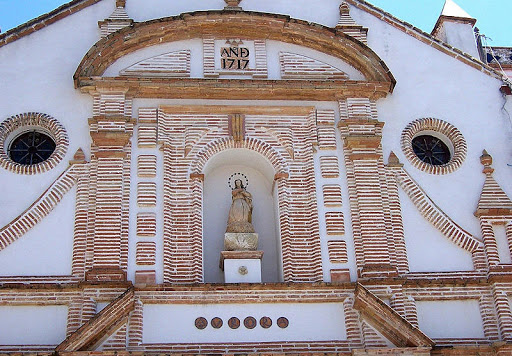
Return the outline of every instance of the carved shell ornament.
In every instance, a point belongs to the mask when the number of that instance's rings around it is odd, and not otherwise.
[[[246,189],[249,184],[249,183],[248,179],[246,175],[242,173],[232,173],[228,180],[228,185],[233,191],[235,188],[235,181],[237,180],[241,180],[242,182],[243,188]]]

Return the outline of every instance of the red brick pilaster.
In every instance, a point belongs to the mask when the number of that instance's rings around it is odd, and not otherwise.
[[[91,165],[89,203],[91,207],[88,232],[86,271],[85,280],[102,281],[126,280],[126,273],[128,253],[128,208],[129,200],[131,145],[130,141],[133,131],[133,121],[131,117],[131,99],[127,98],[124,92],[114,92],[93,93],[94,101],[93,112],[94,116],[89,121],[90,131],[92,139],[91,155]]]
[[[508,297],[506,293],[503,289],[499,284],[494,284],[492,287],[494,301],[494,305],[497,312],[499,330],[501,335],[501,339],[507,341],[512,341],[512,313]]]
[[[183,160],[184,145],[182,141],[179,145],[170,138],[164,145],[164,282],[171,283],[199,283],[203,281],[202,260],[202,181],[198,178],[190,178],[187,160]]]
[[[375,119],[376,115],[374,107],[368,99],[350,99],[340,102],[341,120],[339,126],[344,144],[345,161],[349,188],[349,196],[358,271],[360,277],[380,277],[397,275],[397,267],[392,265],[387,228],[390,227],[389,203],[387,195],[386,174],[383,164],[381,142],[383,123]]]

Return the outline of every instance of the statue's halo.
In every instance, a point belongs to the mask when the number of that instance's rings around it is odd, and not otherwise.
[[[244,188],[247,188],[248,184],[249,184],[247,176],[245,174],[237,172],[232,174],[231,175],[228,180],[228,185],[232,190],[235,189],[235,181],[239,178],[242,182]]]

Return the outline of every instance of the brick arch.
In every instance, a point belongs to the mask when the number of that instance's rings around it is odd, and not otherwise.
[[[362,73],[367,81],[389,83],[390,92],[396,81],[383,61],[366,45],[350,36],[335,29],[301,20],[293,19],[288,16],[245,11],[241,12],[223,11],[201,11],[137,23],[132,26],[124,28],[97,42],[83,58],[74,75],[75,85],[80,88],[82,78],[101,76],[110,65],[120,58],[139,49],[158,44],[208,36],[216,36],[253,39],[263,38],[294,44],[299,44],[344,60]]]
[[[231,138],[221,138],[211,142],[197,154],[191,167],[191,173],[201,173],[209,159],[213,157],[216,154],[228,149],[242,148],[251,150],[256,152],[267,158],[274,169],[275,173],[288,173],[288,166],[285,160],[278,151],[277,151],[269,144],[258,139],[252,138],[247,138],[241,142],[236,142]]]

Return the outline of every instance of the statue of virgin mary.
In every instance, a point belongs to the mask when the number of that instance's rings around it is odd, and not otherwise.
[[[252,195],[247,191],[243,185],[242,180],[236,179],[234,182],[235,186],[232,190],[232,203],[229,212],[226,233],[254,233],[255,231],[252,222],[252,211],[253,207],[252,202]]]

